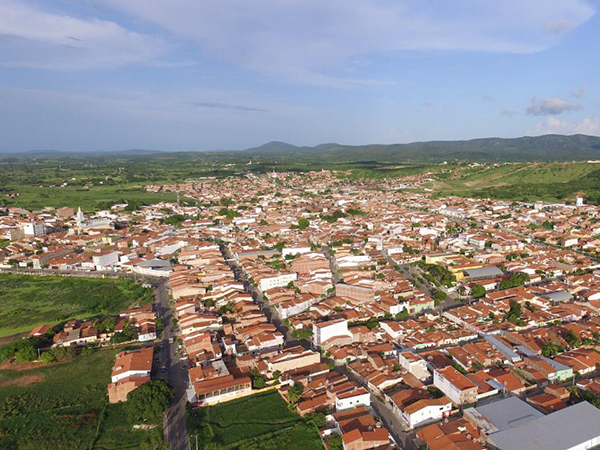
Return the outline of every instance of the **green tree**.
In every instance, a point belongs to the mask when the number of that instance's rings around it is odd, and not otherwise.
[[[37,352],[35,348],[30,346],[28,346],[21,349],[16,353],[15,357],[17,362],[21,363],[33,361],[35,360],[37,356]]]
[[[434,294],[434,300],[438,301],[439,302],[443,301],[447,298],[447,294],[444,291],[440,290],[436,290]]]
[[[162,380],[153,380],[142,385],[128,394],[125,408],[129,419],[131,423],[148,422],[158,421],[169,406],[174,396],[174,393],[169,382]]]
[[[558,354],[563,351],[562,347],[559,345],[553,342],[550,341],[545,343],[542,347],[542,355],[550,358],[554,357]]]
[[[296,404],[302,395],[304,388],[301,384],[297,383],[296,383],[288,389],[287,395],[288,399],[291,404]]]
[[[303,218],[298,221],[298,229],[303,230],[307,228],[310,224],[309,220],[305,218]]]
[[[484,286],[480,285],[476,285],[472,288],[472,292],[473,297],[478,298],[485,296],[487,293],[487,291]]]

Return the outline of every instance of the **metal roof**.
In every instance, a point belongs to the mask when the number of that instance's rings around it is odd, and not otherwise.
[[[492,266],[487,267],[472,269],[467,269],[464,271],[468,276],[473,278],[486,277],[494,278],[495,277],[499,277],[503,275],[503,272],[499,268]]]
[[[591,448],[600,441],[600,411],[588,402],[583,402],[545,416],[525,422],[521,425],[491,434],[487,437],[491,444],[502,450],[568,450],[578,448]]]

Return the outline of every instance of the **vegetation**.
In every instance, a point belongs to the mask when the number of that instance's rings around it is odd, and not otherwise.
[[[487,293],[487,292],[484,286],[480,285],[474,285],[472,289],[472,293],[473,297],[478,298],[485,296]]]
[[[187,428],[191,438],[191,442],[195,444],[195,436],[205,446],[209,444],[217,444],[216,448],[246,450],[276,450],[280,449],[303,450],[323,449],[323,447],[315,425],[309,421],[303,421],[299,415],[287,408],[285,401],[281,398],[277,392],[272,391],[246,397],[209,407],[192,410],[188,406],[187,421]]]
[[[161,380],[153,380],[144,384],[128,394],[125,409],[130,422],[134,423],[149,422],[158,422],[170,404],[174,397],[174,393],[168,381]]]
[[[22,366],[18,371],[4,365],[0,371],[0,448],[10,450],[96,449],[100,450],[139,449],[142,443],[152,438],[152,433],[162,433],[160,429],[153,431],[134,430],[122,404],[112,405],[107,404],[106,387],[110,380],[110,372],[116,353],[121,350],[111,349],[84,354],[70,361],[37,366]]]
[[[106,279],[51,276],[43,277],[8,274],[0,274],[0,337],[30,330],[34,327],[43,324],[54,324],[74,318],[83,319],[112,314],[136,304],[144,304],[153,301],[152,291],[131,280],[125,279]]]
[[[529,275],[525,273],[518,273],[511,276],[507,279],[500,282],[499,285],[499,289],[507,289],[516,287],[520,286],[524,284],[530,280]]]

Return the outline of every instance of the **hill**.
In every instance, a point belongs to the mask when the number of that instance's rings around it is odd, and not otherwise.
[[[513,162],[524,161],[564,161],[600,159],[600,137],[579,134],[570,136],[558,135],[549,135],[506,139],[502,138],[487,138],[462,141],[434,141],[403,144],[352,146],[332,143],[319,145],[314,147],[301,147],[286,143],[276,141],[238,152],[247,157],[272,158],[288,161],[335,162],[348,162],[368,160],[382,162],[405,162],[410,161],[429,162],[452,161],[456,160],[465,161]]]

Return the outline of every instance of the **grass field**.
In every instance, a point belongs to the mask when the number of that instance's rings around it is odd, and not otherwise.
[[[89,356],[79,356],[71,362],[23,370],[6,369],[0,366],[0,447],[4,450],[50,450],[59,449],[63,450],[82,449],[114,450],[139,448],[140,444],[147,436],[148,432],[133,430],[128,424],[122,405],[108,405],[105,388],[110,381],[110,373],[115,355],[119,350],[98,350]]]
[[[267,393],[255,395],[213,406],[199,409],[188,413],[188,432],[191,436],[191,442],[195,444],[195,435],[198,435],[199,443],[215,442],[227,449],[246,450],[263,449],[312,450],[323,449],[323,445],[314,426],[303,422],[299,415],[289,410],[286,403],[275,390]]]
[[[82,319],[116,313],[138,303],[147,303],[153,300],[152,291],[129,279],[106,279],[63,277],[55,276],[43,277],[9,274],[0,274],[0,337],[6,336],[29,330],[43,323],[54,324],[74,318]]]
[[[24,186],[15,187],[14,191],[20,193],[19,197],[7,199],[6,204],[10,206],[22,207],[28,209],[40,209],[47,206],[56,208],[67,206],[75,208],[80,207],[85,211],[93,211],[99,209],[106,203],[122,201],[131,202],[140,202],[151,204],[162,202],[176,202],[176,193],[147,193],[141,184],[133,185],[124,184],[113,186],[93,186],[89,188],[79,187],[46,187]]]
[[[600,187],[600,181],[597,176],[600,168],[597,164],[581,163],[521,163],[474,167],[460,171],[458,177],[446,178],[436,183],[436,195],[441,196],[454,195],[461,196],[484,197],[523,201],[546,200],[554,201],[573,197],[580,192],[585,193],[592,201],[596,201]]]

